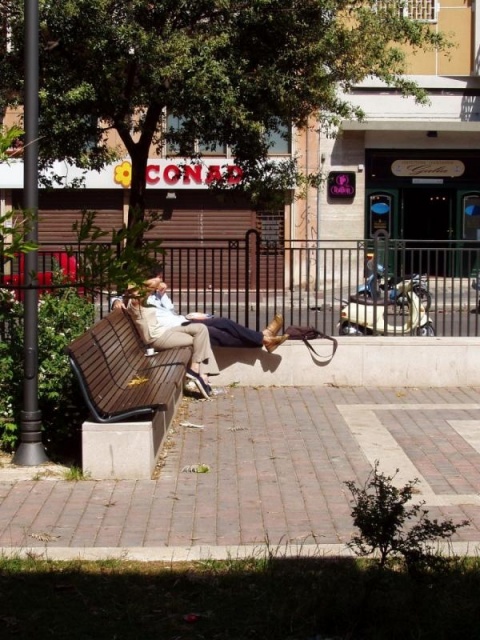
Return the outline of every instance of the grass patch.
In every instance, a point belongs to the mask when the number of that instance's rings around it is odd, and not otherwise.
[[[480,626],[480,559],[452,558],[439,573],[432,572],[417,580],[398,566],[379,570],[378,565],[366,559],[317,557],[309,558],[280,557],[217,560],[189,563],[143,563],[114,560],[98,562],[53,562],[35,558],[0,558],[0,631],[4,638],[114,639],[203,640],[325,640],[329,639],[410,640],[444,640],[477,638]]]
[[[74,465],[69,468],[64,472],[63,477],[64,480],[73,482],[77,481],[86,480],[90,479],[90,473],[84,473],[80,467]]]

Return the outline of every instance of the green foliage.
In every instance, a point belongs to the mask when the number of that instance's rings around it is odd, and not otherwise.
[[[2,446],[7,449],[12,449],[17,440],[18,434],[19,415],[22,389],[19,383],[23,376],[23,353],[22,349],[23,341],[23,334],[19,343],[23,325],[23,305],[16,301],[12,292],[5,289],[0,289],[0,326],[2,335],[0,341],[0,430]]]
[[[9,259],[14,257],[16,253],[25,253],[37,248],[36,243],[32,242],[30,238],[32,226],[36,219],[36,213],[26,210],[21,212],[13,210],[9,210],[0,214],[0,256],[4,262]],[[9,162],[9,157],[7,151],[24,132],[17,126],[13,126],[9,128],[0,127],[0,164]]]
[[[33,224],[36,218],[35,212],[10,210],[0,214],[0,256],[4,261],[14,256],[20,252],[25,253],[38,247],[37,245],[29,239]],[[9,162],[9,157],[7,151],[12,145],[24,132],[17,126],[13,126],[9,128],[0,127],[0,164]]]
[[[13,210],[9,210],[0,215],[0,254],[4,261],[12,258],[19,253],[26,253],[37,248],[37,244],[27,239],[31,231],[36,215],[35,213],[25,210],[21,212]]]
[[[64,480],[71,482],[75,482],[89,479],[89,474],[87,473],[85,474],[81,468],[74,465],[64,472]]]
[[[442,563],[442,557],[434,553],[435,541],[449,539],[459,528],[470,524],[466,520],[454,525],[451,520],[440,522],[436,519],[432,520],[428,517],[428,511],[422,507],[424,502],[415,505],[411,502],[418,479],[410,481],[400,489],[391,484],[395,476],[388,476],[379,471],[379,463],[376,462],[373,470],[363,487],[357,487],[353,481],[345,482],[352,495],[354,504],[352,515],[354,522],[360,533],[353,536],[348,546],[361,556],[379,553],[379,567],[385,567],[390,559],[402,558],[410,572],[420,572],[426,569],[435,567]]]
[[[38,388],[39,409],[42,413],[43,440],[50,455],[54,456],[72,441],[85,417],[83,410],[84,404],[71,371],[64,349],[73,339],[85,331],[94,322],[94,305],[71,288],[64,288],[55,293],[47,293],[41,296],[38,311]],[[23,304],[13,299],[10,293],[0,290],[0,326],[4,328],[0,346],[0,442],[3,448],[11,450],[15,447],[19,436],[22,397],[24,328],[23,323]]]
[[[125,291],[129,283],[142,283],[158,266],[158,256],[164,254],[160,240],[144,240],[144,234],[151,229],[157,218],[153,212],[148,219],[138,220],[130,227],[123,226],[120,230],[114,230],[110,233],[95,225],[96,213],[92,211],[84,211],[80,220],[73,225],[73,230],[77,237],[79,261],[78,270],[80,280],[88,290],[98,291],[104,289],[114,289],[119,292]]]
[[[405,51],[448,50],[446,37],[426,24],[403,17],[399,2],[378,3],[374,0],[247,0],[240,3],[229,0],[165,0],[156,3],[149,0],[39,0],[41,36],[40,57],[41,160],[47,164],[58,159],[99,170],[118,153],[107,144],[107,134],[115,129],[132,162],[129,227],[142,217],[145,210],[145,171],[152,144],[161,153],[166,143],[174,144],[182,156],[200,158],[194,141],[209,149],[229,145],[244,171],[243,188],[259,199],[260,173],[264,174],[270,187],[283,192],[288,179],[302,182],[305,178],[287,161],[286,166],[265,164],[272,132],[280,133],[280,126],[305,126],[312,114],[318,115],[323,127],[337,126],[342,120],[362,117],[362,112],[344,97],[353,86],[372,76],[423,102],[427,93],[403,74],[408,70]],[[10,46],[0,61],[0,106],[17,102],[22,89],[24,54],[23,0],[8,0]],[[180,129],[164,132],[165,112],[179,118]]]
[[[14,126],[8,128],[0,125],[0,163],[8,162],[10,157],[7,151],[12,148],[14,144],[23,134],[23,130],[19,127],[14,125]]]

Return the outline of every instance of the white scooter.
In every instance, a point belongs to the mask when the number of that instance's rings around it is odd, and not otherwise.
[[[338,325],[340,335],[408,335],[435,336],[435,330],[423,303],[414,291],[414,284],[412,280],[399,282],[395,288],[398,296],[406,300],[406,304],[399,306],[392,301],[388,295],[382,296],[375,300],[363,295],[351,296],[350,301],[342,301],[344,305],[341,310],[341,316]]]

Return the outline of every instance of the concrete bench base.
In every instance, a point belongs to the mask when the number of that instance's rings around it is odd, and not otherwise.
[[[181,387],[172,400],[167,411],[158,411],[152,420],[144,421],[121,422],[108,424],[102,424],[88,421],[83,423],[82,430],[82,468],[84,475],[94,480],[111,479],[151,479],[154,470],[160,454],[165,436],[171,424],[183,395]]]
[[[260,349],[215,349],[215,354],[221,371],[220,375],[212,379],[215,385],[238,384],[244,386],[314,386],[319,385],[389,387],[473,387],[480,386],[480,338],[380,337],[338,336],[338,350],[332,360],[332,344],[324,340],[315,340],[311,342],[321,357],[314,357],[301,341],[288,341],[272,354]]]

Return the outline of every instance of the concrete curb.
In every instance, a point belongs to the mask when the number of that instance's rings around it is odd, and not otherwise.
[[[38,547],[0,547],[0,555],[5,558],[35,558],[53,561],[68,561],[81,560],[88,561],[115,560],[145,562],[163,562],[168,563],[219,560],[239,560],[249,558],[261,559],[270,557],[274,558],[341,557],[356,557],[354,552],[345,545],[338,544],[298,545],[272,545],[260,544],[240,546],[210,546],[164,547],[87,547],[83,548],[65,547],[49,547],[47,542],[44,548]],[[434,550],[441,555],[463,557],[480,557],[480,541],[477,542],[461,542],[439,543]]]

